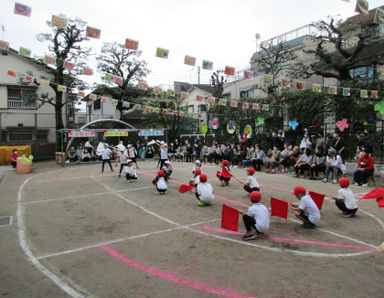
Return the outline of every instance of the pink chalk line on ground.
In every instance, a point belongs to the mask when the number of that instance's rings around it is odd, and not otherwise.
[[[104,245],[98,246],[104,251],[119,260],[135,268],[143,271],[160,277],[161,278],[181,284],[185,286],[188,286],[198,290],[210,293],[227,297],[234,297],[239,298],[254,297],[235,293],[229,290],[224,290],[218,289],[200,284],[193,281],[181,278],[169,273],[159,270],[155,268],[146,266],[147,265],[140,264],[122,255],[116,251]]]
[[[261,239],[265,239],[275,241],[287,242],[300,243],[322,246],[338,247],[349,248],[359,249],[370,250],[375,250],[375,248],[367,246],[361,245],[351,245],[334,243],[330,243],[314,241],[302,240],[293,238],[273,237],[267,236],[258,237]],[[244,233],[215,228],[203,225],[202,226],[198,226],[198,228],[214,231],[216,232],[242,236],[244,235]]]
[[[244,207],[249,207],[249,206],[243,203],[235,201],[232,200],[219,195],[215,194],[215,198],[219,200],[231,203],[235,205],[241,206]],[[177,180],[171,179],[168,180],[168,181],[178,185],[186,184],[182,182]],[[152,177],[156,177],[156,175],[146,172],[139,172],[145,176]]]

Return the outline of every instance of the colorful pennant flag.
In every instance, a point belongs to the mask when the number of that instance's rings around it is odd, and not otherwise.
[[[152,111],[155,113],[159,113],[160,109],[161,108],[155,107],[151,109],[153,110]]]
[[[356,12],[360,14],[363,14],[368,15],[369,13],[369,5],[368,1],[364,0],[357,0],[356,4],[355,11]]]
[[[9,70],[7,71],[7,75],[14,77],[17,77],[17,73],[15,71]]]
[[[191,56],[186,55],[184,59],[184,64],[192,66],[195,66],[196,62],[196,58]]]
[[[148,89],[148,85],[146,81],[144,80],[140,80],[138,83],[138,89],[146,91]]]
[[[244,71],[244,79],[253,79],[253,72],[251,71]]]
[[[360,90],[360,97],[363,98],[368,98],[368,91],[366,90]]]
[[[82,69],[82,73],[83,75],[87,75],[91,76],[93,73],[92,69],[91,68],[83,67]]]
[[[185,112],[181,111],[179,111],[179,115],[180,117],[184,117],[185,116]]]
[[[281,81],[281,85],[285,87],[290,88],[291,84],[291,81],[288,79],[282,79]]]
[[[208,70],[213,70],[213,62],[205,60],[203,60],[202,63],[202,68]]]
[[[202,113],[198,113],[197,116],[197,118],[202,119],[203,118],[203,114]]]
[[[301,81],[297,81],[295,86],[297,90],[304,90],[305,86],[305,82]]]
[[[130,108],[130,103],[125,101],[122,102],[122,107],[125,108]]]
[[[208,103],[211,104],[215,104],[216,101],[214,97],[208,97],[207,100]]]
[[[169,89],[167,91],[167,96],[171,97],[175,96],[175,92],[173,90]]]
[[[203,101],[204,99],[202,96],[196,95],[196,101],[199,102]]]
[[[162,89],[160,87],[156,86],[155,86],[153,90],[153,93],[156,95],[160,95],[162,93]]]
[[[371,90],[371,98],[376,99],[379,97],[378,92],[377,90]]]
[[[67,61],[64,61],[63,68],[64,66],[64,69],[71,71],[73,70],[75,66],[74,64]]]
[[[113,82],[116,84],[121,85],[123,84],[123,80],[122,77],[118,76],[114,76],[113,78]]]
[[[226,66],[225,65],[225,69],[224,73],[227,75],[234,76],[235,74],[235,69],[234,67]]]
[[[48,84],[50,84],[48,80],[41,79],[40,82],[40,86],[46,86],[46,87],[50,85]]]
[[[56,62],[56,58],[54,57],[49,56],[45,55],[44,60],[45,63],[48,64],[53,64],[53,66]]]
[[[140,104],[135,104],[134,109],[140,111],[142,108]]]
[[[116,106],[118,105],[118,100],[114,99],[111,99],[111,103]]]
[[[105,80],[109,82],[113,81],[114,75],[107,73],[105,75]]]
[[[33,76],[26,75],[25,78],[24,76],[25,81],[32,83],[34,83],[35,79]]]
[[[225,204],[223,204],[222,211],[222,215],[221,226],[222,228],[234,231],[238,231],[238,228],[239,214],[238,210],[229,206]]]
[[[19,55],[26,57],[30,57],[31,55],[31,50],[28,49],[23,47],[20,47],[19,50]]]
[[[106,103],[108,102],[108,98],[106,97],[101,97],[101,102]]]
[[[287,219],[288,213],[288,202],[275,198],[271,197],[270,206],[271,204],[271,216],[275,216]]]
[[[157,48],[156,52],[156,56],[162,58],[168,59],[169,55],[169,50],[161,48]]]
[[[249,102],[243,102],[242,105],[242,109],[245,110],[249,109]]]
[[[94,27],[87,26],[86,31],[86,36],[92,38],[96,39],[100,39],[101,31],[100,29],[92,28]]]
[[[176,116],[178,116],[178,111],[173,111],[173,115]]]
[[[1,40],[0,41],[0,50],[4,51],[8,51],[9,49],[9,43],[5,41]]]
[[[168,109],[162,109],[162,114],[164,115],[168,114]]]
[[[67,87],[62,85],[58,85],[57,88],[58,91],[61,92],[66,92],[67,88]]]
[[[328,94],[333,95],[337,95],[337,90],[338,92],[337,87],[333,86],[330,86],[328,89]]]
[[[238,106],[238,102],[234,100],[230,102],[231,107],[233,108],[237,108]]]
[[[252,105],[252,109],[255,110],[260,110],[260,105],[257,103],[253,103]]]
[[[379,24],[379,25],[384,24],[384,10],[380,8],[376,8],[376,10],[374,18],[374,23]]]
[[[125,48],[133,50],[138,50],[139,43],[138,41],[126,38],[125,43]]]
[[[322,89],[321,90],[321,85],[319,84],[313,84],[312,87],[313,92],[320,93],[321,93]]]
[[[226,106],[226,101],[223,99],[219,99],[219,100],[218,104],[224,106]]]
[[[78,97],[83,97],[81,98],[85,97],[85,92],[83,91],[79,91],[78,93]]]
[[[320,194],[315,192],[309,191],[309,194],[314,202],[318,208],[320,210],[321,210],[325,195],[324,194]]]
[[[188,98],[189,94],[188,93],[183,91],[183,93],[182,91],[180,96],[181,100],[184,100]]]
[[[262,111],[269,111],[269,105],[262,105]]]
[[[90,93],[89,95],[89,99],[93,101],[95,101],[97,98],[96,94],[94,94]]]
[[[343,88],[343,96],[347,96],[347,97],[351,95],[350,88]]]
[[[16,2],[15,5],[14,10],[14,14],[20,15],[28,17],[32,16],[31,15],[32,8],[26,5],[21,4]]]
[[[263,83],[266,84],[272,84],[273,82],[273,76],[269,74],[264,74],[263,77]]]
[[[55,26],[59,28],[65,29],[67,26],[68,20],[67,18],[54,15],[52,15],[51,23],[53,27],[54,26]]]
[[[338,127],[341,132],[342,132],[347,128],[349,127],[348,121],[349,120],[345,118],[341,120],[336,122],[336,126]]]

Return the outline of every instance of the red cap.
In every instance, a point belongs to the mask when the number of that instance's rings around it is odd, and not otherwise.
[[[157,174],[159,177],[163,177],[165,174],[163,170],[161,170],[157,172]]]
[[[304,194],[306,193],[306,189],[304,187],[300,186],[296,186],[294,189],[293,193],[290,195]]]
[[[343,188],[345,188],[349,186],[350,182],[350,180],[348,178],[344,177],[342,178],[340,178],[339,181],[339,185]]]
[[[200,177],[200,181],[202,182],[206,182],[207,180],[207,175],[205,174],[201,174]]]
[[[223,166],[228,166],[229,165],[229,161],[227,160],[223,160],[222,163]]]
[[[200,169],[196,169],[194,173],[196,175],[200,175],[201,174],[201,170]]]
[[[263,200],[263,198],[260,193],[259,191],[254,191],[250,193],[250,200],[253,202],[259,202],[262,198]]]
[[[255,173],[255,169],[251,167],[249,167],[248,169],[247,167],[247,171],[252,175]]]

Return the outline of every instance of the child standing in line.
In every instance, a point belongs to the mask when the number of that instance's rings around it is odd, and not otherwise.
[[[157,176],[155,178],[152,182],[156,187],[156,192],[154,193],[159,195],[162,194],[166,194],[167,192],[167,185],[166,181],[164,177],[165,175],[164,171],[161,170],[157,172]]]
[[[353,193],[349,187],[350,182],[348,178],[343,177],[339,179],[339,184],[341,188],[341,189],[338,190],[338,196],[339,197],[335,196],[330,197],[335,200],[336,205],[342,213],[343,217],[352,217],[356,216],[356,213],[358,209],[358,204],[356,199]]]
[[[197,184],[196,188],[196,192],[195,194],[198,200],[198,205],[201,206],[210,205],[212,202],[214,198],[212,187],[210,183],[207,182],[207,175],[205,174],[201,174],[200,177],[200,183]]]
[[[249,193],[251,193],[254,191],[259,191],[260,189],[260,187],[255,177],[253,176],[255,172],[255,169],[250,167],[246,169],[247,173],[247,179],[245,182],[243,181],[238,180],[238,182],[244,185],[243,189]]]
[[[269,212],[266,206],[262,205],[260,202],[262,198],[261,194],[257,191],[253,191],[250,195],[250,199],[253,204],[248,210],[248,212],[246,213],[239,211],[239,213],[243,215],[243,220],[247,233],[241,238],[245,241],[257,238],[254,233],[251,232],[253,227],[258,235],[262,235],[266,233],[269,229],[270,221]]]
[[[313,201],[310,195],[306,195],[306,191],[304,187],[300,186],[296,186],[292,194],[300,201],[299,205],[292,203],[288,206],[295,211],[295,216],[303,222],[302,227],[307,228],[315,228],[320,221],[321,216],[320,212],[317,206]]]
[[[193,168],[192,174],[194,174],[196,169],[200,169],[200,171],[202,170],[201,165],[201,164],[200,160],[196,160],[195,163],[194,167]]]
[[[194,172],[194,175],[189,182],[189,185],[192,186],[196,186],[200,183],[200,179],[201,171],[200,169],[196,169]]]
[[[217,176],[221,182],[221,186],[228,186],[231,176],[229,166],[229,161],[227,160],[223,160],[222,163],[222,167],[221,165],[222,170],[221,172],[217,171]]]
[[[135,170],[132,165],[133,161],[129,159],[128,161],[127,159],[127,164],[125,168],[126,176],[127,183],[128,183],[132,180],[137,180],[138,178],[137,174]]]
[[[173,170],[172,165],[171,167],[171,162],[167,160],[164,162],[164,166],[162,168],[163,172],[164,170],[165,175],[165,177],[164,175],[166,181],[167,181],[171,174]]]

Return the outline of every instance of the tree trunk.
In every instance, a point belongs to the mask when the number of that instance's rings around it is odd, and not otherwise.
[[[57,151],[61,151],[61,135],[59,131],[60,129],[64,128],[62,113],[62,106],[63,108],[62,101],[62,92],[57,92],[56,95],[55,111],[56,129],[56,147]]]

